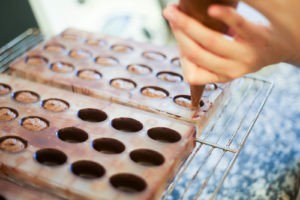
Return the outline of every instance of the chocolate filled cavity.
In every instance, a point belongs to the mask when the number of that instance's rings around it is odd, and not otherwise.
[[[66,49],[65,46],[62,45],[57,43],[49,43],[51,44],[46,44],[44,47],[45,51],[52,53],[61,53]]]
[[[113,119],[111,123],[112,127],[116,129],[117,130],[125,132],[137,132],[143,129],[143,124],[137,120],[132,118],[120,117],[121,118],[117,118]]]
[[[131,152],[130,151],[130,156],[131,160],[132,160],[137,163],[144,166],[158,166],[162,165],[165,161],[165,160],[164,156],[160,154],[160,153],[153,150],[147,149],[138,149]]]
[[[109,56],[98,56],[97,58],[96,56],[95,62],[100,65],[105,66],[115,66],[119,64],[118,58],[117,60],[116,58]]]
[[[137,86],[135,82],[129,79],[121,78],[115,78],[117,79],[113,79],[110,81],[110,85],[116,88],[120,89],[129,90],[133,89]]]
[[[173,82],[173,83],[177,82],[181,82],[183,79],[184,78],[180,75],[176,73],[167,71],[165,71],[157,73],[157,78],[158,78],[164,81],[169,82]]]
[[[78,71],[77,76],[82,79],[89,80],[97,80],[101,79],[102,76],[101,73],[95,70],[85,69],[87,70],[82,70]]]
[[[173,143],[177,142],[181,140],[181,135],[176,131],[172,129],[164,127],[154,127],[156,128],[152,128],[147,131],[148,136],[152,139],[160,142],[167,143]]]
[[[107,41],[102,39],[96,39],[90,38],[86,40],[86,44],[90,45],[91,46],[95,46],[102,47],[107,46]]]
[[[122,153],[125,149],[125,145],[121,142],[115,139],[111,138],[100,138],[95,140],[94,140],[92,144],[93,147],[96,151],[107,154],[117,154]]]
[[[23,151],[27,146],[27,141],[22,138],[15,136],[7,136],[0,138],[0,150],[11,153],[17,153]]]
[[[49,122],[47,120],[40,117],[32,116],[24,118],[23,118],[21,122],[22,127],[23,127],[28,130],[31,131],[41,131],[45,129],[49,126]]]
[[[166,59],[166,56],[163,54],[159,52],[151,51],[145,51],[147,52],[143,52],[142,56],[147,59],[149,60],[158,61],[162,61]]]
[[[65,153],[59,150],[50,148],[45,148],[47,149],[41,149],[36,152],[34,156],[37,162],[43,165],[44,165],[52,167],[63,165],[67,161],[67,157]]]
[[[3,96],[9,94],[11,91],[11,87],[9,85],[2,83],[0,83],[0,96]]]
[[[104,111],[98,109],[92,108],[86,108],[78,111],[78,117],[84,121],[95,122],[101,122],[106,120],[108,116],[107,115]]]
[[[25,56],[25,61],[27,64],[34,65],[46,65],[48,63],[48,59],[40,55],[30,55],[26,57]]]
[[[51,65],[51,70],[55,72],[62,73],[69,73],[73,71],[74,71],[74,67],[71,63],[61,62],[56,62],[52,64]]]
[[[128,53],[133,51],[133,48],[127,45],[120,44],[116,44],[112,46],[111,49],[113,51],[119,53]]]
[[[25,91],[25,90],[23,91],[18,91],[14,93],[13,97],[17,102],[22,103],[33,103],[38,102],[40,98],[38,94],[34,92],[30,91]]]
[[[91,57],[91,53],[89,51],[82,49],[74,49],[70,51],[69,56],[76,59],[85,59]]]
[[[15,110],[11,108],[7,107],[0,107],[0,122],[3,121],[9,121],[15,119],[17,116],[18,118],[18,112]]]
[[[81,129],[74,127],[65,127],[67,128],[60,129],[57,133],[57,137],[61,140],[65,142],[72,143],[80,143],[85,142],[88,138],[88,133]]]
[[[136,175],[127,173],[119,173],[121,174],[116,174],[111,177],[109,179],[112,186],[116,189],[123,192],[130,193],[136,193],[144,191],[147,187],[147,185],[146,181],[142,178]]]
[[[192,104],[190,95],[179,95],[175,97],[174,97],[173,101],[178,105],[186,108],[191,108],[193,107]],[[199,105],[200,107],[204,106],[204,102],[201,100],[199,103]]]
[[[75,41],[80,39],[81,38],[77,35],[72,33],[62,33],[61,37],[65,40],[71,41]]]
[[[75,173],[75,175],[85,179],[95,179],[100,178],[105,174],[105,170],[103,166],[93,161],[83,160],[79,161],[74,162],[71,166],[71,170],[74,175]]]
[[[175,66],[180,67],[181,66],[180,59],[177,57],[176,57],[171,60],[171,64],[173,64]]]
[[[61,112],[67,110],[69,108],[69,104],[65,101],[60,99],[55,99],[54,98],[50,99],[44,100],[42,104],[43,108],[49,111],[56,112]]]
[[[169,92],[162,88],[154,86],[149,86],[141,88],[141,93],[145,96],[151,97],[154,98],[166,98],[169,94]]]
[[[127,70],[134,74],[139,74],[141,75],[146,74],[150,74],[152,71],[152,69],[148,66],[141,64],[132,64],[127,66]]]

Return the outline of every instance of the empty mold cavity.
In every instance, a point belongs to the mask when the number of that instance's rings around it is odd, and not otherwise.
[[[133,48],[131,46],[120,44],[116,44],[111,46],[111,50],[118,53],[128,53],[133,51]]]
[[[10,86],[6,84],[2,83],[0,83],[0,96],[3,96],[9,94],[11,91],[12,90]]]
[[[142,88],[141,89],[141,93],[145,96],[151,97],[154,98],[167,98],[165,97],[169,96],[169,92],[166,90],[162,88],[154,86],[147,86]]]
[[[15,100],[20,103],[34,103],[39,101],[40,100],[40,96],[36,93],[32,91],[24,90],[20,91],[18,91],[13,94],[13,96],[14,100]]]
[[[148,136],[154,140],[166,143],[173,143],[177,142],[181,140],[181,135],[176,131],[172,129],[164,127],[154,127],[156,128],[152,128],[147,131]]]
[[[182,107],[188,108],[192,108],[191,100],[191,96],[189,95],[177,95],[179,96],[175,96],[173,99],[174,102],[178,105]],[[199,103],[200,108],[201,107],[204,106],[204,102],[201,100]]]
[[[65,142],[72,143],[78,143],[85,142],[88,138],[88,133],[81,129],[74,127],[68,127],[60,129],[57,133],[57,137],[61,140]]]
[[[110,182],[113,187],[118,190],[123,192],[130,193],[136,193],[141,192],[145,190],[147,186],[147,184],[144,179],[136,175],[127,173],[119,173],[121,174],[117,174],[110,177]]]
[[[0,138],[0,150],[11,153],[17,153],[22,151],[27,148],[27,146],[28,142],[24,139],[20,137],[14,136],[5,136]]]
[[[25,61],[27,64],[34,65],[46,65],[48,63],[48,59],[46,57],[39,55],[29,55],[25,57]]]
[[[18,112],[14,109],[7,107],[0,107],[0,122],[3,121],[10,121],[18,117]]]
[[[30,131],[41,131],[45,129],[49,126],[49,124],[48,120],[45,119],[37,116],[30,116],[22,119],[21,122],[22,127]]]
[[[100,65],[105,66],[115,66],[119,64],[119,63],[118,59],[115,58],[111,56],[98,56],[97,58],[96,56],[95,62]]]
[[[75,173],[75,175],[85,179],[94,179],[102,177],[105,173],[105,171],[104,167],[97,163],[92,161],[84,160],[80,160],[82,161],[77,161],[72,164],[71,166],[71,170],[74,175]]]
[[[132,118],[120,117],[121,118],[116,118],[112,120],[111,124],[114,129],[125,132],[137,132],[143,129],[143,124],[137,120],[136,120]]]
[[[133,81],[129,79],[123,78],[115,78],[110,81],[110,85],[113,87],[120,89],[126,90],[130,90],[136,88],[137,84]]]
[[[96,39],[90,38],[86,40],[85,43],[91,46],[94,46],[103,47],[107,45],[107,41],[102,39]]]
[[[69,56],[76,59],[85,59],[91,57],[92,54],[88,51],[83,49],[74,49],[70,51]]]
[[[52,63],[50,67],[51,70],[55,72],[62,73],[68,73],[73,72],[75,68],[71,63],[63,62],[54,62],[56,63]]]
[[[45,109],[49,111],[56,112],[61,112],[67,110],[69,107],[69,103],[63,100],[54,98],[49,98],[51,99],[47,99],[42,102],[42,107]]]
[[[46,44],[44,47],[44,48],[47,52],[56,53],[60,53],[64,51],[66,49],[65,46],[61,45],[63,44],[55,43],[49,43],[51,44]]]
[[[158,166],[162,165],[165,161],[165,160],[164,156],[160,154],[160,153],[153,150],[147,149],[138,149],[131,152],[130,155],[131,160],[132,160],[137,163],[141,165],[148,166]]]
[[[115,139],[111,138],[100,138],[95,140],[94,140],[92,144],[93,147],[96,151],[107,154],[117,154],[122,153],[125,149],[125,145],[121,142]]]
[[[36,152],[34,156],[35,160],[41,164],[43,165],[50,166],[57,166],[62,165],[67,162],[67,157],[65,153],[59,150],[50,148],[44,148],[46,149],[41,149]]]
[[[97,80],[101,79],[102,75],[101,73],[95,70],[89,69],[84,69],[86,70],[82,70],[78,71],[77,76],[82,79],[89,80]]]
[[[138,74],[142,75],[145,74],[149,74],[153,71],[152,70],[150,67],[143,64],[131,64],[127,66],[127,70],[132,73],[134,74]]]
[[[159,52],[153,51],[145,51],[147,52],[143,52],[142,56],[145,58],[150,59],[148,60],[161,61],[166,59],[166,55],[163,54]]]
[[[176,66],[180,67],[181,66],[180,59],[177,57],[173,58],[171,61],[171,65],[172,63],[175,67]]]
[[[157,78],[161,79],[162,80],[168,82],[181,82],[183,79],[184,78],[180,75],[176,73],[168,71],[164,71],[157,73]]]
[[[85,121],[94,122],[101,122],[106,120],[107,118],[107,114],[103,111],[98,109],[90,108],[86,108],[78,111],[78,114],[77,114],[79,118]]]

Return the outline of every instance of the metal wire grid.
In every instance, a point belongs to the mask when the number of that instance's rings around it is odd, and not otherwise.
[[[186,162],[181,168],[179,172],[165,192],[163,199],[214,199],[222,185],[226,177],[230,171],[250,132],[273,88],[273,83],[253,77],[246,77],[235,81],[230,85],[229,94],[222,106],[217,112],[201,135],[196,138],[196,146]],[[38,29],[33,28],[29,29],[0,49],[0,73],[6,70],[11,62],[43,40],[43,36]]]

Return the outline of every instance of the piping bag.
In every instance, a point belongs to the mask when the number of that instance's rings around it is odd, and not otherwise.
[[[222,22],[212,18],[208,16],[207,11],[208,7],[212,4],[218,4],[231,6],[235,8],[237,6],[238,0],[180,0],[179,5],[179,9],[188,15],[194,18],[199,21],[206,26],[214,30],[218,31],[222,33],[227,33],[228,29],[228,27],[223,23]],[[191,99],[192,110],[193,109],[197,109],[199,105],[203,92],[205,88],[205,85],[190,85]]]

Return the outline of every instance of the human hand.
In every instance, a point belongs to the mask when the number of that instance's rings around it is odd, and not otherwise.
[[[226,82],[244,75],[258,70],[267,65],[283,61],[293,63],[300,62],[299,57],[295,51],[295,45],[293,43],[297,39],[291,40],[286,39],[291,37],[291,32],[296,31],[300,32],[300,29],[283,31],[286,24],[277,22],[281,19],[277,17],[278,13],[272,13],[272,7],[270,2],[265,4],[261,3],[267,1],[253,0],[249,0],[249,4],[264,13],[270,20],[270,26],[265,26],[253,23],[248,21],[241,16],[232,8],[227,6],[215,5],[211,6],[208,10],[209,15],[223,22],[228,26],[233,38],[229,39],[221,33],[212,30],[204,26],[199,22],[188,16],[179,10],[177,6],[169,6],[164,11],[165,18],[169,21],[175,37],[178,43],[183,70],[185,78],[190,84],[201,85],[214,82]],[[283,10],[286,14],[291,11]],[[295,26],[291,21],[289,24]],[[275,1],[280,2],[280,0],[272,0]],[[298,0],[289,0],[295,2]]]

